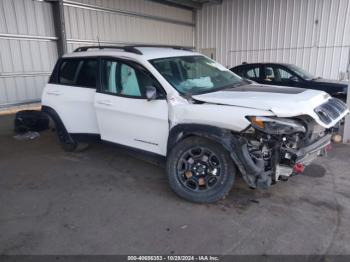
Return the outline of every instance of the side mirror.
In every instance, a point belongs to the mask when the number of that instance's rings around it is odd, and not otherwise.
[[[153,86],[146,86],[146,95],[147,101],[151,101],[156,99],[157,97],[157,89]]]

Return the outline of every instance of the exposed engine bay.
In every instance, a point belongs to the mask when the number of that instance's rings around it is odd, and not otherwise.
[[[250,123],[246,128],[239,132],[231,131],[227,129],[222,129],[219,139],[215,133],[206,135],[217,140],[230,152],[230,155],[243,177],[246,183],[252,188],[266,188],[280,180],[287,180],[289,177],[303,172],[306,166],[319,156],[324,155],[331,147],[331,138],[333,133],[339,127],[341,120],[349,111],[345,103],[335,98],[331,98],[327,95],[322,95],[324,102],[313,107],[309,108],[299,115],[292,116],[289,110],[282,110],[277,114],[272,109],[268,111],[271,114],[259,115],[254,112],[250,115],[245,115],[245,119]],[[205,101],[191,100],[191,102],[203,105],[219,102],[219,98],[224,97],[229,92],[222,92],[222,94],[209,94],[198,97]],[[244,112],[243,110],[255,110],[255,109],[236,107],[234,109],[237,115]],[[238,126],[241,125],[239,117],[236,122]],[[221,107],[222,112],[225,109],[229,110],[228,107]],[[235,101],[232,105],[238,104],[239,101]],[[206,112],[203,106],[202,112]],[[198,135],[204,135],[200,131]],[[214,132],[211,129],[209,133]],[[255,102],[259,105],[258,101]]]
[[[292,119],[260,117],[254,117],[250,118],[252,125],[246,130],[242,132],[241,147],[243,155],[248,158],[247,152],[252,160],[250,164],[255,172],[247,172],[244,177],[247,183],[252,187],[259,187],[266,188],[272,184],[280,180],[287,180],[288,177],[303,172],[305,166],[309,164],[318,156],[324,154],[328,147],[333,129],[326,129],[316,123],[311,117],[305,116]]]

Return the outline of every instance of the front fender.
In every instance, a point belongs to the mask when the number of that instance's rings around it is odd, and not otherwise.
[[[167,146],[167,152],[170,152],[173,147],[181,140],[189,136],[195,136],[204,137],[215,141],[223,145],[226,150],[230,150],[230,141],[229,137],[231,136],[231,132],[225,129],[213,126],[200,124],[178,124],[171,129],[169,133],[168,141]]]
[[[263,187],[267,187],[272,183],[268,172],[265,172],[264,164],[262,159],[253,158],[248,151],[246,140],[238,133],[234,133],[229,130],[213,126],[197,124],[179,124],[171,129],[168,140],[167,151],[170,152],[173,147],[180,141],[185,138],[191,136],[197,136],[206,138],[214,141],[222,145],[224,149],[228,152],[231,158],[240,171],[245,181],[250,187],[255,188],[258,184]]]

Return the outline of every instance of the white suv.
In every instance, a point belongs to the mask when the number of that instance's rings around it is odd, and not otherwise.
[[[296,88],[264,86],[244,80],[216,62],[200,54],[178,47],[159,47],[142,46],[108,47],[80,47],[73,53],[59,59],[42,96],[42,111],[48,114],[54,121],[60,142],[67,151],[75,150],[79,142],[98,140],[106,141],[162,156],[166,161],[166,170],[171,188],[180,196],[191,201],[205,203],[214,202],[226,196],[232,187],[237,168],[248,186],[266,188],[277,181],[298,173],[329,145],[333,127],[349,112],[345,104],[323,92]]]

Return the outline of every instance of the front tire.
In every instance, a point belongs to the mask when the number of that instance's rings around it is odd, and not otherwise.
[[[61,146],[64,151],[67,152],[72,152],[76,151],[78,147],[78,143],[74,141],[64,141],[66,142],[61,142]]]
[[[224,198],[229,192],[234,182],[236,172],[236,168],[229,155],[221,145],[211,140],[199,137],[189,137],[179,142],[170,152],[167,159],[166,169],[170,186],[175,193],[181,197],[192,202],[201,203],[212,203]]]
[[[73,152],[77,150],[78,144],[69,134],[63,125],[64,124],[57,123],[55,120],[54,122],[55,126],[55,130],[57,134],[57,136],[62,148],[65,152]]]

